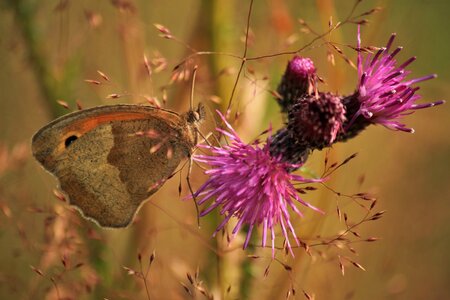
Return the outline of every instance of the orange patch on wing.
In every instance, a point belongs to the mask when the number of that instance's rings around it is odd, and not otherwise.
[[[115,113],[110,113],[76,121],[71,124],[67,129],[67,131],[72,131],[76,132],[81,135],[86,133],[102,124],[107,123],[114,121],[142,120],[151,117],[151,115],[143,113],[133,112],[119,112]]]

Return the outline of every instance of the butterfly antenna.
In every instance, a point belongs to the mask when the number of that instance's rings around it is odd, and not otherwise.
[[[193,107],[194,98],[194,94],[195,86],[196,76],[198,67],[196,64],[193,69],[192,81],[191,86],[190,104],[190,109],[192,112],[194,105]]]

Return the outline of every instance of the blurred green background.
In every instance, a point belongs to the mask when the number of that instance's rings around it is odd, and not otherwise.
[[[450,174],[450,105],[419,111],[404,121],[416,130],[415,134],[398,133],[374,125],[352,141],[335,145],[330,154],[333,160],[341,161],[351,153],[358,152],[358,157],[335,174],[328,184],[336,190],[346,193],[368,191],[378,195],[377,210],[387,210],[385,217],[358,227],[358,233],[365,237],[380,237],[376,243],[353,243],[358,255],[335,247],[313,247],[312,257],[297,249],[295,258],[278,255],[282,262],[292,267],[290,273],[279,262],[272,262],[268,276],[263,275],[270,262],[270,250],[256,247],[242,252],[240,235],[229,247],[223,235],[214,240],[211,235],[221,217],[213,216],[203,219],[201,229],[196,228],[195,209],[190,201],[180,201],[177,185],[182,184],[182,196],[188,194],[184,178],[176,176],[161,188],[141,210],[134,225],[122,230],[104,230],[80,218],[76,212],[52,196],[57,182],[31,158],[29,146],[32,134],[47,122],[69,111],[57,104],[57,100],[66,101],[73,110],[77,99],[85,108],[108,103],[140,103],[151,97],[168,100],[164,107],[180,112],[189,108],[189,80],[171,81],[173,68],[192,53],[186,44],[199,51],[218,51],[242,55],[249,1],[187,0],[154,1],[146,0],[77,1],[2,0],[0,4],[0,88],[2,95],[0,106],[0,299],[203,299],[202,288],[217,299],[285,299],[290,288],[295,287],[296,293],[289,298],[304,299],[303,290],[319,299],[450,299]],[[366,18],[371,21],[362,28],[363,45],[384,46],[392,31],[397,33],[396,45],[404,46],[399,61],[415,56],[419,59],[409,67],[415,77],[437,72],[438,79],[420,84],[424,101],[448,99],[450,75],[449,1],[380,1],[366,0],[357,7],[355,16],[377,6],[384,9]],[[303,19],[317,32],[325,32],[331,15],[334,24],[345,19],[355,2],[348,0],[299,1],[270,0],[255,1],[252,12],[249,57],[298,49],[315,36],[302,30],[298,19]],[[251,141],[271,123],[278,129],[283,122],[269,90],[275,90],[290,55],[249,62],[235,94],[233,107],[242,114],[234,124],[246,141]],[[210,121],[214,119],[213,109],[226,107],[240,63],[239,59],[222,55],[196,56],[191,64],[199,64],[195,100],[207,103]],[[345,227],[336,217],[336,201],[353,223],[362,218],[364,211],[347,200],[323,189],[304,197],[327,212],[325,217],[307,211],[305,218],[294,223],[301,237],[312,242],[337,233]],[[327,60],[327,47],[320,40],[300,54],[312,58],[325,82],[320,89],[343,94],[351,93],[356,85],[356,71],[335,53],[335,66]],[[326,39],[338,43],[348,57],[355,61],[355,52],[346,46],[356,44],[356,25],[347,23]],[[128,275],[125,267],[141,272],[138,254],[142,255],[143,274],[153,251],[157,254],[147,277],[148,295],[142,278],[135,274]],[[342,277],[336,254],[348,257],[364,266],[365,272],[347,263]],[[324,153],[315,153],[306,167],[321,172]],[[153,23],[165,25],[175,38],[161,38]],[[199,187],[204,179],[199,168],[194,167],[194,186]],[[149,77],[145,69],[143,54],[152,62],[153,74]],[[198,283],[191,284],[185,273],[194,275],[198,268]],[[105,83],[96,71],[106,73],[111,80]],[[106,99],[112,93],[127,95],[117,99]],[[207,132],[215,126],[211,121],[202,128]],[[100,85],[86,83],[86,79],[102,81]],[[257,259],[246,258],[253,253],[261,256]],[[358,180],[363,175],[365,180],[360,188]],[[212,99],[223,99],[218,105]]]

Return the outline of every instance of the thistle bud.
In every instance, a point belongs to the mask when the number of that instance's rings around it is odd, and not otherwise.
[[[282,112],[287,112],[290,106],[294,105],[298,98],[311,94],[313,92],[315,85],[316,73],[316,69],[312,60],[311,59],[298,56],[294,56],[294,58],[288,62],[285,72],[279,85],[277,91],[280,97],[277,101],[281,107]]]

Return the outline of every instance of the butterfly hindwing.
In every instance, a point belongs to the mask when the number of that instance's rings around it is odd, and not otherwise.
[[[190,132],[187,123],[178,115],[169,111],[134,105],[119,105],[100,107],[70,114],[54,121],[39,131],[33,138],[33,153],[43,166],[59,179],[61,188],[67,195],[71,204],[79,208],[86,217],[93,219],[103,227],[123,227],[128,225],[145,199],[155,192],[174,171],[182,159],[188,156],[194,143],[185,132]]]

